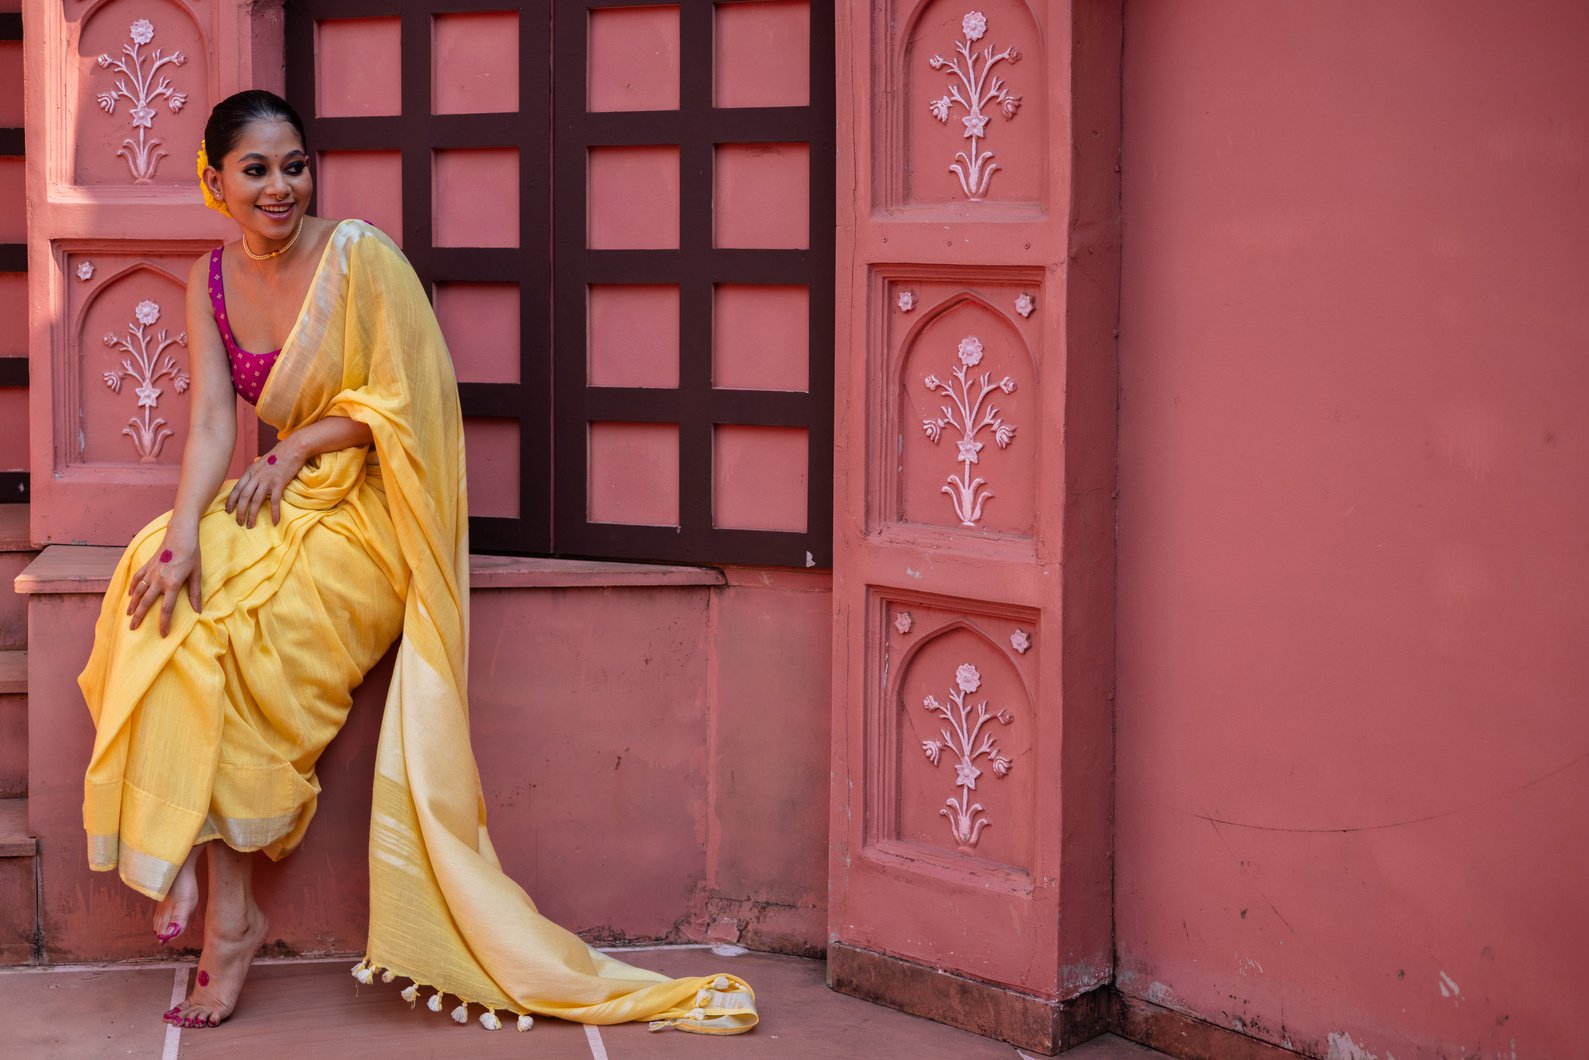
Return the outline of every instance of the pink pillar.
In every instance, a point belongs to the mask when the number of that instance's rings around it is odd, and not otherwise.
[[[830,884],[830,980],[836,988],[1048,1053],[1097,1035],[1106,1026],[1111,959],[1110,796],[1112,753],[1115,323],[1117,311],[1120,9],[1104,5],[1006,2],[971,5],[898,2],[840,5],[840,203],[835,607],[835,753]]]
[[[245,87],[280,88],[280,0],[246,5],[148,5],[25,0],[26,116],[31,148],[26,159],[29,252],[31,525],[33,541],[121,545],[142,525],[169,505],[185,440],[188,397],[183,293],[189,266],[197,256],[233,234],[230,223],[202,206],[193,157],[211,105]],[[252,413],[240,413],[246,446],[253,444]]]

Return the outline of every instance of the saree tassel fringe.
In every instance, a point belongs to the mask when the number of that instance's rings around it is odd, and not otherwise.
[[[746,984],[729,976],[720,975],[694,995],[692,1008],[676,1017],[649,1021],[650,1032],[676,1028],[697,1033],[725,1035],[746,1031],[744,1016],[755,1011],[754,996]],[[390,983],[400,976],[393,969],[383,968],[366,958],[352,968],[351,975],[362,984],[372,984],[378,975],[382,982]],[[495,1009],[484,1003],[474,1002],[484,1008],[477,1021],[488,1031],[502,1030],[503,1024]],[[412,1007],[417,1003],[421,989],[430,988],[410,977],[410,984],[400,992],[400,997]],[[462,1026],[469,1022],[469,1001],[459,996],[457,1006],[450,1011],[450,1018]],[[432,1012],[440,1014],[444,1011],[444,993],[438,990],[426,1000],[426,1007]],[[534,1027],[534,1017],[527,1013],[516,1013],[516,1030],[526,1032]]]
[[[390,968],[383,969],[366,958],[352,968],[351,974],[360,984],[371,985],[378,975],[382,983],[391,983],[400,977]],[[487,1030],[494,1031],[502,1029],[504,1023],[494,1010],[482,1004],[486,1010],[478,1017],[479,1023]],[[400,997],[412,1007],[418,1003],[420,991],[425,987],[417,980],[411,979],[409,985],[400,991]],[[459,1003],[449,1014],[454,1021],[465,1026],[469,1020],[468,1007],[470,1003],[460,997]],[[443,999],[445,994],[437,990],[425,1003],[430,1012],[441,1013],[444,1008]],[[534,1019],[529,1013],[516,1014],[516,1029],[520,1032],[530,1031],[534,1025]]]

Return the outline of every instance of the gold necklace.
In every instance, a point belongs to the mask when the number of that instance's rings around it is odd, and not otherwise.
[[[291,249],[298,239],[304,227],[305,216],[301,217],[292,236],[285,245],[273,251],[261,254],[253,252],[249,246],[245,236],[241,241],[245,254],[251,259],[257,261],[268,260],[279,256]]]

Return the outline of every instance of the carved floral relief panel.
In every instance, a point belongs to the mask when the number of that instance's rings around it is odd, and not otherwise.
[[[871,462],[883,479],[878,495],[881,521],[941,527],[965,533],[1031,537],[1035,531],[1036,471],[1040,452],[1038,321],[1020,308],[1035,306],[1036,279],[1017,273],[988,273],[967,284],[943,276],[895,277],[887,281],[877,303],[886,309],[883,343],[889,369],[880,417],[879,449],[898,458]]]
[[[1045,195],[1047,83],[1041,31],[1030,7],[1021,0],[928,0],[919,4],[901,0],[890,6],[880,37],[890,44],[873,77],[890,91],[873,93],[894,110],[881,117],[877,171],[884,185],[884,201],[892,205],[1015,204],[1041,210]]]
[[[66,273],[74,279],[66,291],[66,319],[71,325],[61,333],[55,387],[58,465],[179,467],[189,421],[191,369],[186,328],[183,276],[195,255],[192,251],[130,253],[119,248],[67,253]]]
[[[928,857],[969,868],[999,866],[1019,874],[1029,870],[1032,862],[1032,812],[1037,770],[1031,756],[1039,724],[1033,691],[1038,642],[1035,615],[1022,609],[882,596],[878,599],[879,636],[882,647],[877,704],[870,728],[874,738],[874,768],[868,794],[868,839],[882,857]]]
[[[68,84],[75,97],[68,113],[71,182],[81,186],[188,187],[195,182],[194,158],[211,99],[207,38],[187,6],[174,0],[112,0],[89,9],[78,5],[79,22],[75,52],[69,59]]]

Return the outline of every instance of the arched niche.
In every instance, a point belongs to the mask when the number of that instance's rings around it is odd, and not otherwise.
[[[106,0],[81,10],[77,17],[76,47],[68,63],[76,87],[69,97],[69,168],[71,183],[83,187],[185,187],[196,181],[194,162],[212,100],[209,37],[188,6],[176,0]]]
[[[185,341],[185,282],[164,269],[140,262],[99,281],[74,316],[67,344],[77,429],[67,433],[67,464],[179,466],[189,423],[190,359]]]
[[[927,1],[897,4],[880,30],[889,36],[874,77],[880,90],[873,97],[894,112],[878,116],[886,134],[877,141],[885,153],[877,162],[889,204],[897,206],[949,206],[958,204],[999,203],[1041,209],[1047,197],[1046,178],[1048,88],[1044,37],[1038,14],[1023,0]],[[966,135],[976,128],[976,143]]]
[[[907,523],[1030,538],[1035,530],[1035,477],[1039,440],[1037,360],[1021,330],[1006,313],[976,291],[960,290],[921,310],[921,318],[908,329],[891,356],[892,417],[897,433],[897,476],[888,498],[894,520]]]
[[[877,802],[878,818],[871,832],[879,839],[909,847],[932,848],[959,858],[1027,872],[1032,864],[1031,802],[1035,788],[1030,766],[1037,728],[1034,689],[1007,639],[1018,622],[1006,616],[966,614],[927,604],[909,608],[923,623],[917,636],[902,635],[882,697],[887,719],[881,749],[887,761],[887,787]],[[890,610],[895,616],[908,605],[896,604]]]

